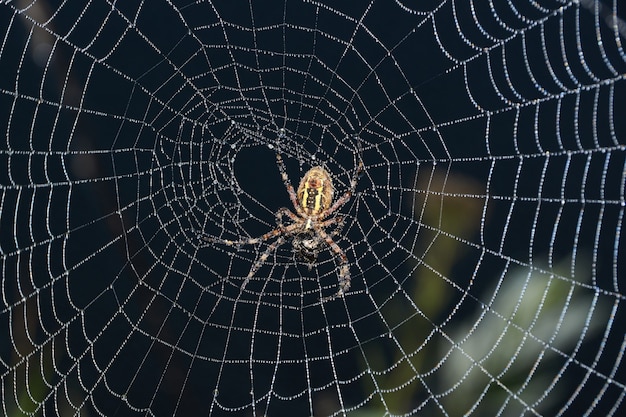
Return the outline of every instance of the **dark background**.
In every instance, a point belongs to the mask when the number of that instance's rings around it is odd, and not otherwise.
[[[419,2],[425,14],[407,12],[397,2],[345,3],[263,2],[167,3],[51,1],[33,3],[11,2],[0,9],[4,40],[0,52],[0,132],[4,132],[0,240],[3,261],[0,360],[5,410],[15,416],[20,408],[50,415],[62,412],[113,415],[274,415],[341,414],[348,408],[441,415],[445,383],[437,364],[457,325],[490,305],[492,286],[513,267],[544,273],[566,258],[566,290],[596,298],[586,313],[612,311],[600,332],[582,331],[573,347],[545,366],[560,383],[550,394],[560,399],[539,410],[546,415],[619,414],[624,387],[617,358],[623,353],[623,234],[625,145],[624,56],[615,41],[608,2],[580,7],[545,1],[539,10],[527,2],[495,2],[495,15],[486,4]],[[274,211],[290,204],[275,165],[274,149],[282,150],[293,185],[307,168],[321,159],[334,174],[337,190],[346,191],[359,147],[366,167],[355,196],[342,210],[348,220],[341,243],[351,261],[353,285],[350,297],[321,306],[315,300],[336,290],[335,266],[329,254],[323,254],[311,280],[305,265],[294,265],[289,244],[276,251],[277,269],[264,268],[245,293],[238,286],[259,253],[253,248],[200,247],[195,230],[232,239],[244,231],[256,237],[274,226]],[[413,274],[443,239],[436,232],[447,232],[462,242],[435,280],[449,289],[432,310],[415,298],[415,305],[398,295],[421,288]],[[461,200],[476,201],[489,215],[451,214],[473,225],[465,236],[442,214],[419,218],[426,194],[461,194]],[[368,384],[370,371],[392,374],[422,352],[430,353],[407,388],[390,379],[377,388]],[[505,414],[524,414],[523,401],[514,395],[521,381],[503,376],[490,388],[512,397]],[[485,413],[503,402],[498,393],[470,399]],[[407,394],[407,410],[379,398],[386,389]],[[405,321],[427,349],[399,334]],[[444,185],[422,180],[448,175]],[[289,132],[282,142],[277,135],[279,127]]]

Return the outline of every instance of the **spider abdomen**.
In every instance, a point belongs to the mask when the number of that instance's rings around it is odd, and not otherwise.
[[[330,175],[322,166],[316,166],[307,171],[300,182],[297,193],[298,202],[305,213],[309,216],[317,216],[322,215],[331,205],[334,191]]]

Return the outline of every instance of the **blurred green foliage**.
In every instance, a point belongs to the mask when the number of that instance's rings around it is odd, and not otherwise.
[[[436,172],[417,182],[415,189],[430,191],[416,193],[413,203],[414,216],[422,226],[414,246],[415,265],[411,265],[413,277],[402,285],[414,304],[410,305],[402,296],[395,295],[386,302],[381,313],[392,327],[392,333],[364,346],[365,359],[361,363],[365,370],[370,365],[373,381],[364,382],[365,393],[375,393],[367,409],[349,414],[358,417],[411,413],[420,408],[419,415],[484,415],[521,415],[527,407],[541,413],[563,399],[559,375],[566,359],[556,352],[570,352],[583,340],[607,324],[608,312],[595,305],[591,295],[580,289],[579,283],[589,279],[589,266],[581,252],[576,255],[576,282],[572,277],[572,260],[566,259],[551,268],[536,261],[528,267],[513,267],[481,286],[483,292],[478,295],[468,288],[473,282],[473,278],[454,276],[459,273],[474,274],[469,268],[454,269],[465,257],[482,224],[488,223],[488,215],[483,215],[486,192],[479,183],[458,174],[441,175]],[[473,313],[465,306],[462,314],[457,311],[461,303],[470,305]]]

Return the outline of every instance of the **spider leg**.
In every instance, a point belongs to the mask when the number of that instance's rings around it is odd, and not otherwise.
[[[216,243],[222,244],[230,246],[253,245],[268,240],[281,234],[286,230],[290,228],[291,225],[285,226],[282,220],[284,216],[289,217],[293,222],[297,222],[299,220],[297,216],[285,207],[281,207],[276,213],[276,220],[278,227],[275,229],[270,231],[259,237],[234,240],[223,239],[208,235],[203,232],[195,231],[199,239],[206,243],[201,245],[201,247],[207,246],[207,244]]]
[[[203,232],[197,232],[198,238],[204,242],[204,243],[199,246],[205,247],[213,243],[217,243],[222,244],[230,246],[253,245],[265,241],[282,234],[285,227],[280,223],[278,228],[266,233],[259,237],[234,240],[223,239],[208,235]]]
[[[317,227],[316,231],[325,241],[331,248],[338,258],[338,263],[339,271],[338,275],[339,287],[338,291],[333,295],[321,298],[320,301],[323,302],[329,301],[339,297],[343,297],[345,293],[349,290],[351,282],[350,272],[347,257],[343,251],[321,227]]]
[[[278,153],[276,153],[277,164],[281,175],[282,180],[287,190],[289,197],[294,208],[299,216],[304,217],[306,216],[301,208],[294,188],[291,184],[289,178],[287,174],[285,165],[281,155]]]
[[[334,217],[330,219],[325,220],[318,223],[319,227],[325,230],[328,226],[337,226],[330,232],[326,232],[330,237],[338,235],[344,225],[345,219],[343,216],[339,215]]]
[[[292,221],[294,223],[301,222],[301,219],[295,214],[288,209],[284,207],[281,207],[276,213],[276,221],[279,229],[283,230],[285,227],[282,220],[284,216],[285,216],[289,217]]]
[[[323,218],[327,217],[348,202],[356,190],[358,179],[363,170],[363,162],[359,155],[358,163],[355,172],[352,177],[350,183],[350,188],[343,196],[336,200],[334,204],[327,210],[323,214]]]
[[[264,263],[272,252],[273,252],[281,245],[285,242],[285,238],[281,235],[278,239],[268,246],[261,256],[257,259],[251,268],[242,285],[241,286],[242,291],[250,280]]]

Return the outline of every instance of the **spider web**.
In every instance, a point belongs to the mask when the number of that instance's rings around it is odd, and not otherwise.
[[[330,2],[326,1],[193,2],[19,1],[0,3],[0,119],[1,145],[0,250],[2,265],[0,317],[1,415],[251,415],[438,415],[620,415],[625,412],[624,338],[624,219],[626,171],[626,68],[624,11],[617,1],[491,0]],[[319,302],[338,288],[337,254],[325,246],[310,265],[297,256],[290,241],[267,253],[271,241],[233,246],[200,241],[198,232],[229,240],[254,238],[276,228],[275,212],[282,206],[294,211],[276,164],[276,151],[283,157],[292,186],[313,166],[322,164],[332,177],[336,199],[348,190],[358,157],[364,162],[354,196],[337,212],[344,224],[328,231],[348,259],[353,285],[343,298]],[[265,252],[268,256],[244,288],[245,277]]]

